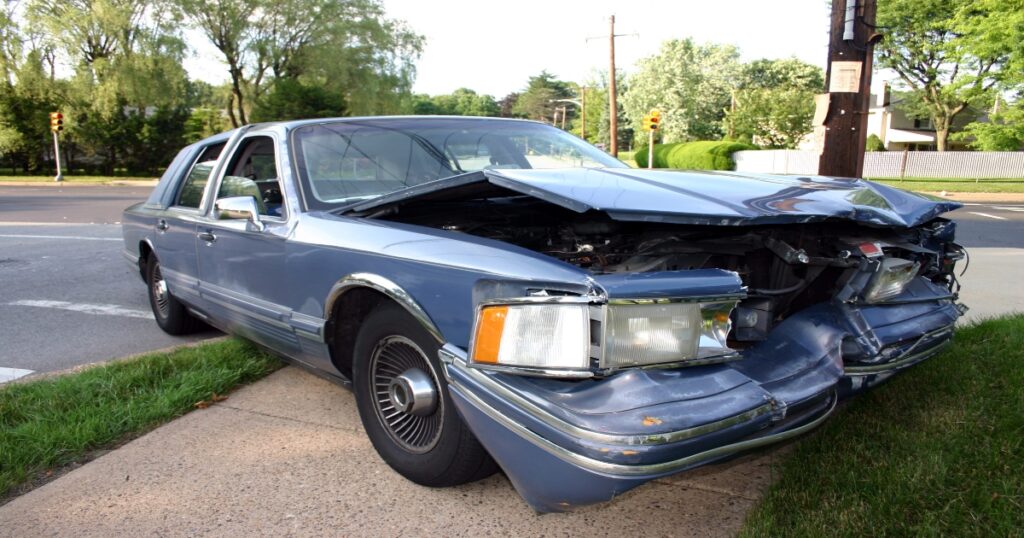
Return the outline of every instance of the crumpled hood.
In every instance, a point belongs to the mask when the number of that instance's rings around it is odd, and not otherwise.
[[[702,225],[736,225],[801,223],[828,220],[846,220],[874,226],[913,227],[944,213],[959,208],[961,204],[905,191],[861,179],[723,172],[623,169],[572,168],[568,169],[490,169],[425,183],[358,204],[350,209],[360,212],[393,204],[404,205],[419,199],[437,199],[468,192],[486,196],[495,187],[528,195],[581,213],[590,210],[606,212],[612,219]]]

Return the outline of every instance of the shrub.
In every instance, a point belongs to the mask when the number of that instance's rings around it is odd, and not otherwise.
[[[884,143],[878,136],[874,134],[870,134],[866,140],[865,151],[886,151]]]
[[[737,151],[758,149],[754,146],[736,141],[698,141],[672,144],[655,144],[654,149],[654,168],[688,169],[695,170],[732,170],[736,167],[731,155]],[[637,147],[635,161],[640,168],[647,168],[647,146]]]

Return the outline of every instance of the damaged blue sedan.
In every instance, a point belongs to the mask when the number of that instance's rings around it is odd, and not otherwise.
[[[145,280],[156,321],[167,333],[182,334],[207,324],[246,338],[353,389],[363,425],[379,455],[405,478],[429,486],[453,486],[503,470],[528,504],[541,513],[604,501],[645,482],[797,436],[825,422],[841,397],[861,391],[938,352],[951,342],[955,323],[963,312],[953,266],[966,255],[954,240],[955,224],[940,215],[960,206],[858,179],[632,169],[560,129],[534,122],[481,118],[397,117],[317,120],[249,125],[182,149],[147,201],[126,209],[123,222],[126,255]]]

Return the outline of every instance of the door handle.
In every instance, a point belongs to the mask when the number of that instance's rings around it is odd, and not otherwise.
[[[201,232],[196,235],[199,239],[209,243],[215,242],[217,238],[215,234],[209,231]]]
[[[159,231],[165,231],[170,227],[165,219],[159,219],[156,225],[156,229]]]

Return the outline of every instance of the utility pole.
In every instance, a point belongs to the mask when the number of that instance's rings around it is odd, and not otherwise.
[[[561,113],[561,129],[565,131],[565,123],[567,112],[567,107],[564,105],[560,107]]]
[[[609,101],[610,123],[609,131],[610,135],[610,154],[617,159],[618,152],[617,137],[617,102],[616,79],[615,54],[615,39],[616,37],[614,29],[615,23],[615,15],[610,15],[610,32],[609,36],[610,50],[609,91]]]
[[[617,157],[618,152],[617,133],[618,129],[617,114],[617,101],[616,78],[615,55],[615,41],[616,37],[633,36],[639,35],[635,33],[627,34],[615,34],[615,15],[610,15],[610,30],[608,35],[610,51],[609,87],[609,105],[610,119],[609,123],[610,143],[609,151],[612,156]],[[599,38],[587,38],[587,41]]]
[[[586,140],[586,85],[581,88],[581,139]]]
[[[822,151],[819,162],[819,174],[823,175],[847,177],[862,177],[863,165],[869,109],[873,54],[873,45],[883,37],[875,31],[876,0],[833,0],[826,84],[829,96]]]

